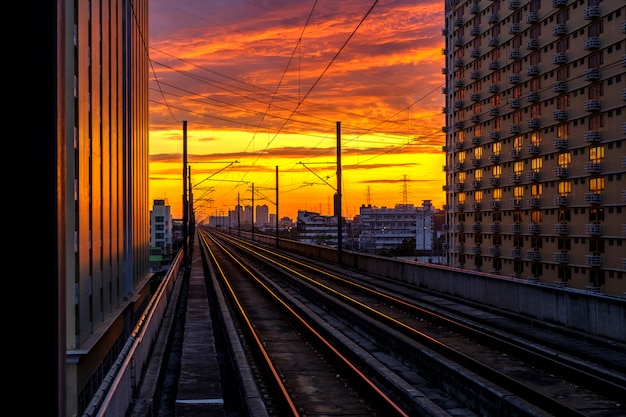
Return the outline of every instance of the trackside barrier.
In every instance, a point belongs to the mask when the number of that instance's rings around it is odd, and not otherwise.
[[[166,275],[161,282],[122,350],[116,361],[107,374],[82,416],[83,417],[117,417],[125,415],[131,403],[133,394],[148,362],[150,353],[156,339],[172,293],[180,269],[183,264],[183,250],[179,251]]]
[[[543,283],[433,264],[401,260],[358,252],[342,250],[341,264],[347,267],[380,277],[408,283],[416,286],[480,303],[589,334],[614,340],[622,343],[626,342],[626,298]],[[301,243],[293,240],[279,239],[278,246],[284,250],[336,264],[338,260],[337,250],[331,247]],[[276,245],[275,237],[256,233],[253,240],[272,246]],[[241,236],[250,239],[250,233],[240,232]]]

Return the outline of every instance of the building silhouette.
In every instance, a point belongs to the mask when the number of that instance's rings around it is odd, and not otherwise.
[[[455,267],[498,274],[516,278],[622,296],[626,293],[626,177],[626,40],[626,6],[623,1],[499,0],[445,1],[445,88],[445,153],[448,264]]]
[[[47,362],[54,358],[53,381],[37,380],[46,395],[51,395],[52,406],[45,407],[47,415],[68,416],[81,415],[119,354],[149,298],[149,248],[150,244],[148,186],[148,1],[111,0],[104,2],[46,2],[35,7],[24,4],[24,39],[32,40],[25,55],[28,72],[26,97],[36,118],[29,128],[28,147],[36,149],[32,168],[37,179],[37,201],[30,202],[42,212],[36,229],[21,231],[41,236],[37,248],[45,248],[45,254],[37,255],[39,270],[30,272],[39,277],[36,290],[54,303],[42,303],[45,334],[52,329],[50,346],[42,346],[42,331],[31,345],[39,347]]]

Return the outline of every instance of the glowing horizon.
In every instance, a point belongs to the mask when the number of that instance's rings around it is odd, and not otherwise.
[[[263,6],[266,2],[226,3],[218,8],[204,2],[175,3],[153,0],[150,6],[150,57],[153,65],[150,71],[150,200],[166,199],[175,218],[182,218],[182,165],[183,121],[187,121],[187,160],[190,167],[197,221],[214,214],[224,215],[238,204],[251,205],[251,183],[255,189],[255,206],[264,204],[275,214],[276,170],[278,166],[279,216],[295,219],[298,209],[331,214],[337,179],[337,148],[336,123],[341,122],[342,216],[352,219],[363,204],[392,207],[405,201],[420,207],[423,200],[431,200],[438,209],[445,203],[443,166],[445,162],[442,106],[443,68],[443,3],[395,1],[371,8],[357,1],[335,3],[328,0],[309,4],[299,1]],[[223,2],[209,2],[214,6]]]

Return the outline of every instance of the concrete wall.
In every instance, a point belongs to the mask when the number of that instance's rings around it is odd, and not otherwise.
[[[455,296],[570,328],[590,334],[615,340],[621,342],[626,342],[626,298],[606,295],[599,293],[549,285],[535,282],[437,265],[399,260],[356,252],[342,251],[341,264],[367,273],[408,283],[431,290]],[[289,240],[279,240],[279,248],[337,264],[339,255],[335,249],[322,246],[311,245]],[[255,240],[275,246],[275,238],[263,235],[255,235]]]

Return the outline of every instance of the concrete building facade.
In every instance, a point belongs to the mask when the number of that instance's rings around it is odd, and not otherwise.
[[[626,75],[626,4],[622,1],[604,0],[447,0],[445,4],[445,69],[445,113],[446,193],[448,265],[619,296],[626,295]]]
[[[55,281],[55,353],[57,360],[54,384],[42,383],[55,392],[55,410],[46,413],[62,416],[80,416],[85,411],[127,340],[150,296],[149,254],[150,250],[149,204],[148,81],[148,1],[111,0],[98,2],[61,0],[39,4],[34,12],[32,5],[25,4],[25,36],[32,41],[28,66],[33,69],[28,84],[33,94],[27,94],[38,117],[34,133],[39,161],[35,164],[40,179],[51,178],[40,183],[39,204],[55,217],[44,227],[55,244],[46,244],[46,251],[54,252],[54,261],[40,263],[42,281]],[[52,349],[42,348],[47,359]],[[53,314],[42,314],[46,320]]]

